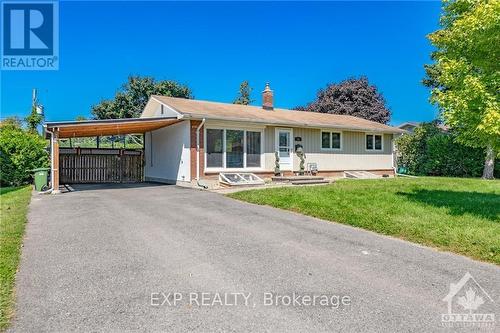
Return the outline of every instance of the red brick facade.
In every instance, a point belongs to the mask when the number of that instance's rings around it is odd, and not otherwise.
[[[194,180],[196,179],[197,171],[196,173],[197,159],[197,136],[196,134],[198,126],[201,124],[201,121],[195,120],[190,120],[190,156],[191,164],[190,168],[191,172],[191,179]],[[199,133],[199,152],[200,174],[200,178],[203,178],[204,164],[204,126],[201,126]]]
[[[340,178],[344,177],[344,171],[319,171],[318,176],[325,177],[329,177]],[[367,170],[367,171],[377,175],[385,175],[394,176],[394,169],[388,169],[386,170]],[[271,178],[275,174],[271,171],[263,171],[261,172],[252,172],[254,173],[262,178]],[[214,179],[212,180],[218,179],[218,172],[209,172],[200,177],[207,179]],[[295,173],[291,171],[283,171],[284,176],[293,176]]]

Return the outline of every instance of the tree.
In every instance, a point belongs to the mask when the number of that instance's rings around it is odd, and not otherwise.
[[[183,98],[192,98],[192,93],[189,87],[170,80],[157,81],[151,77],[130,76],[127,81],[116,94],[113,100],[103,100],[98,104],[92,106],[91,112],[95,119],[101,119],[134,118],[139,117],[151,95],[160,95]]]
[[[297,107],[296,110],[355,116],[385,124],[389,122],[390,118],[390,110],[386,107],[384,98],[378,91],[376,86],[370,85],[366,77],[354,78],[345,80],[337,84],[333,83],[328,84],[325,88],[318,91],[316,100],[305,106]]]
[[[249,86],[249,82],[245,80],[240,85],[239,89],[239,93],[237,97],[233,102],[233,104],[248,105],[252,103],[253,101],[250,96],[253,89]]]
[[[29,131],[33,132],[37,132],[37,127],[42,123],[43,119],[43,115],[37,112],[37,107],[35,104],[32,108],[31,113],[25,118],[28,128]]]
[[[86,117],[82,115],[79,115],[75,117],[75,120],[78,121],[86,121],[87,119]]]
[[[21,128],[23,125],[23,120],[17,116],[10,116],[1,121],[0,126],[2,127],[7,126],[11,126]]]
[[[488,179],[494,178],[494,170],[495,158],[500,152],[500,108],[498,92],[500,88],[500,21],[500,2],[487,0],[480,1],[462,0],[444,0],[443,5],[443,12],[440,22],[442,29],[431,33],[428,37],[437,50],[431,55],[435,63],[425,66],[427,76],[424,80],[424,84],[431,88],[431,101],[439,106],[444,122],[457,133],[456,140],[464,145],[485,149],[486,155],[483,172],[483,178]]]

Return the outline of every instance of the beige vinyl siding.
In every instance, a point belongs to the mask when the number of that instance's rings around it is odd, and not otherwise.
[[[325,150],[321,149],[321,129],[299,128],[293,128],[293,138],[298,137],[302,138],[301,144],[304,148],[306,156],[306,163],[314,162],[318,164],[319,170],[328,171],[355,170],[369,170],[392,169],[392,134],[383,134],[383,151],[376,150],[368,151],[365,148],[365,132],[344,131],[339,130],[342,134],[342,150]],[[275,147],[275,127],[266,127],[265,132],[265,166],[266,170],[273,170],[275,161],[274,155]],[[298,170],[299,166],[299,160],[294,153],[294,170]],[[327,131],[337,131],[329,129]]]

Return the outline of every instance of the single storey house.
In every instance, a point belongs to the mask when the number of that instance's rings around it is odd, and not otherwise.
[[[47,137],[51,139],[51,176],[54,191],[58,191],[60,179],[63,183],[150,181],[169,183],[198,181],[205,179],[218,179],[221,172],[249,172],[264,178],[274,175],[277,151],[279,157],[279,168],[285,177],[299,171],[300,158],[297,154],[297,147],[305,153],[305,164],[315,164],[320,176],[331,177],[343,177],[345,171],[368,171],[374,174],[394,175],[393,154],[393,138],[404,130],[352,116],[307,112],[274,108],[272,89],[267,84],[263,93],[263,106],[238,105],[160,96],[151,96],[140,118],[57,122],[48,122],[44,124]],[[95,137],[144,133],[144,151],[102,149],[59,148],[59,139],[81,137]]]
[[[416,127],[420,126],[422,124],[419,122],[413,122],[409,121],[411,122],[406,122],[401,124],[396,127],[407,132],[408,133],[413,133]]]
[[[273,176],[276,162],[275,152],[279,152],[279,167],[286,176],[298,171],[300,159],[296,154],[297,147],[301,146],[305,154],[306,163],[316,163],[319,175],[330,177],[343,176],[343,171],[368,171],[375,174],[394,174],[393,155],[393,136],[405,131],[400,129],[375,122],[351,116],[306,112],[275,108],[273,102],[273,92],[267,84],[263,92],[263,102],[261,107],[184,99],[162,96],[151,96],[141,116],[146,119],[151,118],[158,119],[165,118],[178,120],[174,124],[145,133],[145,179],[149,181],[168,182],[217,179],[220,172],[251,172],[263,177]]]

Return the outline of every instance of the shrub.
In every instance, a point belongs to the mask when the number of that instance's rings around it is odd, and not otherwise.
[[[427,175],[440,176],[469,177],[481,177],[484,165],[484,153],[483,149],[471,148],[455,143],[452,135],[441,133],[429,138],[427,142],[427,158],[424,166],[424,170]]]
[[[428,140],[441,132],[436,123],[432,122],[433,123],[425,123],[415,128],[414,133],[403,135],[396,140],[398,155],[398,165],[407,167],[409,173],[417,175],[423,175],[427,174],[426,166],[428,162],[427,149]]]
[[[32,174],[31,169],[42,167],[49,167],[49,162],[48,154],[46,150],[47,142],[36,133],[23,130],[19,125],[14,122],[5,122],[0,128],[0,182],[2,186],[17,186],[29,182]]]
[[[414,133],[403,135],[396,140],[397,150],[397,161],[399,166],[405,166],[410,174],[419,175],[442,176],[467,177],[477,177],[481,176],[484,165],[485,153],[483,149],[466,147],[456,142],[454,132],[445,132],[439,127],[437,122],[423,123],[415,129]]]

